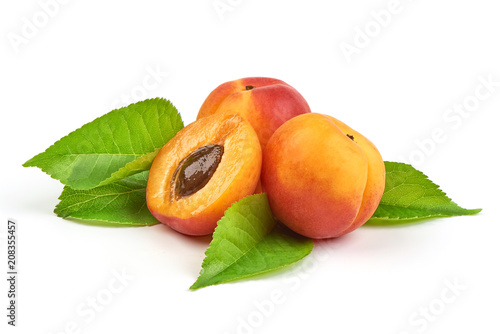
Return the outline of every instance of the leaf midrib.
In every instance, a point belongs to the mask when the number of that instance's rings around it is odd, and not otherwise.
[[[141,191],[143,191],[147,188],[138,188],[140,189],[136,189],[125,192],[96,195],[92,195],[93,197],[87,200],[69,205],[64,207],[66,208],[70,208],[76,205],[79,205],[87,203],[91,201],[93,201],[99,198],[110,196],[115,196],[115,199],[121,195],[130,194],[134,192]],[[61,199],[61,201],[74,196],[82,195],[83,194],[73,193],[75,194],[68,195],[63,199]],[[104,208],[108,207],[106,205]]]
[[[460,215],[471,215],[475,213],[479,209],[465,209],[460,207],[453,202],[456,206],[452,208],[411,208],[403,206],[392,205],[390,204],[380,203],[380,205],[399,208],[404,209],[409,209],[418,211],[426,213],[423,215],[418,215],[410,217],[403,217],[373,216],[369,219],[375,219],[398,220],[406,220],[418,218],[443,217],[447,217],[456,216],[460,211]],[[449,203],[443,205],[449,205]]]
[[[102,155],[111,155],[126,156],[130,155],[139,157],[147,154],[150,153],[154,152],[154,149],[153,151],[142,153],[78,153],[64,154],[60,154],[56,153],[53,155],[62,156],[60,157],[73,156],[83,156]]]
[[[206,282],[222,273],[222,272],[226,270],[232,266],[239,260],[252,250],[256,248],[256,245],[263,241],[265,237],[271,233],[272,229],[273,228],[271,228],[268,233],[264,234],[260,240],[259,240],[251,247],[232,262],[222,270],[219,271],[214,275],[200,282]],[[249,235],[251,235],[246,231],[237,226],[232,227],[237,228]],[[230,242],[239,249],[239,247],[233,242],[226,239],[226,241]]]

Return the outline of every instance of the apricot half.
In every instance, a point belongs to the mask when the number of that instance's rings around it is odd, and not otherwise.
[[[200,108],[198,115],[198,119],[217,113],[225,113],[227,114],[238,113],[249,121],[256,131],[263,149],[274,131],[286,121],[298,115],[311,112],[308,104],[301,94],[295,89],[286,83],[277,79],[262,77],[249,77],[223,83],[210,93]]]
[[[153,161],[149,174],[146,195],[149,210],[159,221],[182,233],[192,235],[206,235],[212,233],[224,212],[231,204],[248,195],[253,194],[260,177],[262,157],[261,148],[257,135],[248,121],[236,114],[217,114],[196,121],[182,129],[168,142],[163,146]]]
[[[381,155],[373,144],[359,133],[333,117],[314,113],[298,116],[286,122],[271,137],[263,153],[263,162],[261,178],[264,190],[268,193],[271,210],[279,220],[296,232],[305,236],[318,239],[336,237],[350,232],[364,224],[372,215],[380,202],[385,186],[385,167]]]

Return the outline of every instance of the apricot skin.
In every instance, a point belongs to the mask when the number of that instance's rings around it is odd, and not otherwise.
[[[343,123],[330,116],[313,113],[298,116],[288,121],[277,130],[270,139],[263,153],[263,162],[261,178],[264,189],[267,193],[272,211],[277,218],[294,231],[308,237],[318,239],[337,237],[350,232],[362,225],[369,219],[379,204],[385,185],[385,168],[383,160],[375,146],[366,138]]]
[[[213,233],[218,221],[230,205],[244,197],[253,194],[260,177],[262,156],[260,143],[256,134],[248,121],[236,114],[230,115],[218,114],[195,121],[178,132],[157,154],[150,169],[146,193],[147,204],[150,211],[159,221],[182,233],[190,235],[207,235]],[[206,184],[194,193],[187,196],[179,196],[179,192],[175,191],[175,183],[172,179],[179,164],[184,158],[198,149],[210,145],[220,145],[224,147],[224,151],[215,171]]]
[[[198,119],[217,113],[238,113],[248,120],[256,131],[263,149],[274,131],[286,121],[298,115],[311,112],[309,106],[306,101],[299,92],[285,82],[277,79],[262,77],[249,77],[241,79],[227,82],[219,86],[209,94],[200,109],[198,115]]]

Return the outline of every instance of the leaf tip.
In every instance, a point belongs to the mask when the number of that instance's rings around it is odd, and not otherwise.
[[[467,210],[467,212],[468,210],[467,215],[475,215],[479,213],[483,210],[482,208],[479,208],[475,209],[471,209]]]
[[[33,163],[33,160],[37,157],[35,156],[29,159],[21,165],[24,167],[36,167],[36,165],[37,164]]]
[[[202,287],[200,286],[198,286],[197,282],[198,282],[197,280],[194,284],[189,287],[190,292],[191,291],[195,291],[199,289],[200,288]]]
[[[202,277],[201,272],[200,275],[198,278],[189,288],[190,291],[195,291],[208,286],[215,285],[214,283],[208,283],[208,281],[207,280],[203,280]]]
[[[63,219],[68,217],[68,215],[63,214],[59,208],[58,209],[58,205],[57,204],[53,211],[53,213],[57,216],[61,218],[63,218]]]

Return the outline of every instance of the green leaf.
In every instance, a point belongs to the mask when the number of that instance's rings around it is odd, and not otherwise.
[[[374,214],[367,224],[396,224],[408,222],[426,218],[446,217],[477,214],[482,209],[476,209],[470,210],[462,208],[452,201],[438,186],[428,179],[426,175],[407,164],[392,162],[385,162],[386,172],[386,183],[385,190],[380,203]]]
[[[189,289],[193,290],[212,285],[231,281],[252,276],[285,266],[300,260],[312,251],[313,243],[311,239],[299,236],[279,224],[277,225],[269,207],[266,193],[249,196],[232,205],[218,223],[209,247],[206,252],[199,278]]]
[[[108,184],[142,171],[148,170],[158,150],[182,128],[183,124],[179,114],[174,106],[168,100],[157,98],[139,102],[120,109],[114,110],[72,132],[55,143],[44,152],[37,155],[26,162],[23,166],[28,167],[38,167],[54,178],[75,189],[87,189]]]
[[[60,197],[60,201],[54,211],[59,216],[63,218],[71,218],[84,219],[86,223],[94,225],[107,226],[147,226],[159,223],[151,214],[148,209],[146,202],[146,188],[148,176],[148,171],[133,175],[113,183],[97,187],[87,190],[76,190],[66,185]]]

